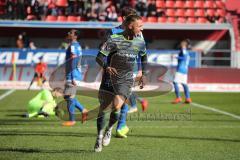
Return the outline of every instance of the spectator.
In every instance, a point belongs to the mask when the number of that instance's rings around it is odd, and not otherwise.
[[[22,34],[23,38],[24,48],[29,48],[29,44],[30,42],[26,32],[23,32]]]
[[[15,19],[15,13],[14,15],[15,9],[15,2],[14,4],[13,0],[8,0],[6,4],[7,12],[7,18],[10,19]]]
[[[160,8],[158,8],[157,11],[156,16],[158,17],[162,17],[166,16],[166,15],[165,11]]]
[[[101,12],[105,12],[108,7],[110,6],[111,2],[110,1],[102,0],[101,1],[99,9],[100,14]]]
[[[37,48],[34,43],[34,42],[31,41],[29,44],[29,48],[33,50],[37,49]]]
[[[135,7],[138,14],[138,15],[146,17],[147,13],[147,7],[146,0],[139,0],[136,5]]]
[[[156,9],[157,11],[156,5],[154,0],[151,0],[148,5],[148,16],[147,14],[148,17],[155,16],[156,16]]]
[[[16,47],[20,49],[23,49],[24,47],[23,37],[22,34],[19,34],[17,39],[16,42]]]
[[[107,20],[110,21],[117,21],[118,16],[117,15],[115,6],[112,5],[111,7],[107,9],[108,13]]]
[[[17,0],[16,7],[16,19],[21,19],[22,20],[26,17],[25,13],[24,0]]]
[[[48,0],[48,14],[46,15],[50,15],[57,16],[57,10],[55,0]]]
[[[36,20],[37,19],[35,15],[34,15],[32,11],[32,7],[30,6],[28,6],[27,9],[27,15],[26,20]]]

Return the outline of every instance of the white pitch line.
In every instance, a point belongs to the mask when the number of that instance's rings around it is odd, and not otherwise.
[[[196,107],[211,111],[219,113],[225,115],[232,117],[236,119],[240,120],[240,116],[234,114],[224,111],[217,109],[204,105],[196,103],[192,103],[190,104]]]
[[[3,94],[0,96],[0,100],[4,99],[6,97],[14,92],[16,90],[9,90],[7,91]]]

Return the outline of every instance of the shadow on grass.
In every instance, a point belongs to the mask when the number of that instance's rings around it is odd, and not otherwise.
[[[0,152],[14,152],[29,153],[64,153],[62,154],[67,153],[93,153],[93,151],[91,150],[85,150],[81,149],[77,150],[50,150],[38,149],[24,148],[26,149],[22,148],[0,148]]]
[[[208,141],[212,141],[227,142],[232,142],[239,143],[240,141],[239,139],[231,139],[217,138],[213,138],[197,137],[186,137],[176,136],[172,136],[156,135],[145,135],[131,134],[133,135],[129,135],[129,137],[136,137],[140,138],[138,137],[145,138],[151,138],[166,139],[170,139],[185,140],[191,140],[196,141],[194,140]]]
[[[96,134],[94,133],[85,133],[77,132],[79,133],[69,132],[49,132],[33,131],[17,131],[13,132],[7,131],[0,131],[0,136],[7,136],[5,137],[12,136],[34,136],[51,137],[51,136],[58,137],[96,137]]]
[[[16,123],[17,124],[24,123],[28,123],[28,124],[32,122],[44,122],[42,123],[47,122],[60,122],[60,120],[56,119],[53,117],[50,118],[52,119],[44,118],[34,118],[28,119],[30,118],[13,119],[0,119],[0,125],[4,124],[4,125]]]
[[[26,109],[3,109],[5,110],[0,110],[0,112],[26,112]]]

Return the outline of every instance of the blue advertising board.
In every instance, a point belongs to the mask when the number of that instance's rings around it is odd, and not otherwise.
[[[45,62],[51,67],[57,66],[65,62],[65,50],[59,49],[38,49],[34,50],[26,49],[0,49],[0,66],[7,66],[12,65],[13,60],[15,64],[19,66],[32,66],[37,63],[38,63],[41,57],[42,57],[44,62]],[[177,50],[147,50],[148,54],[148,62],[150,63],[154,63],[161,64],[166,66],[173,67],[177,65],[177,56],[179,51]],[[199,55],[198,53],[194,51],[190,51],[190,67],[198,67],[199,65]],[[83,55],[91,55],[96,56],[99,50],[95,49],[86,49],[88,50],[83,50]]]

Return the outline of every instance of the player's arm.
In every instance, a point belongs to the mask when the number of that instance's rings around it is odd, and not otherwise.
[[[106,62],[107,57],[112,50],[112,48],[107,45],[110,43],[111,43],[111,39],[109,38],[101,47],[101,48],[96,58],[96,62],[105,70],[111,75],[113,74],[117,74],[117,72],[115,68],[108,66],[107,61]]]
[[[142,75],[140,79],[139,84],[141,89],[146,85],[146,81],[147,69],[147,56],[145,43],[143,44],[143,48],[140,52],[139,55],[141,59],[140,59],[141,61],[141,65]]]
[[[181,50],[181,51],[183,54],[183,56],[178,56],[177,59],[180,60],[186,60],[187,59],[188,51],[184,49]]]
[[[77,53],[75,52],[77,52],[76,48],[72,45],[71,46],[71,50],[70,59],[71,69],[70,67],[71,73],[70,71],[71,75],[71,80],[73,85],[76,85],[75,78],[77,76],[75,70],[76,69],[78,64],[77,63]]]
[[[142,75],[146,76],[147,72],[147,68],[146,70],[147,66],[147,54],[146,54],[142,56],[141,57],[141,65]]]

